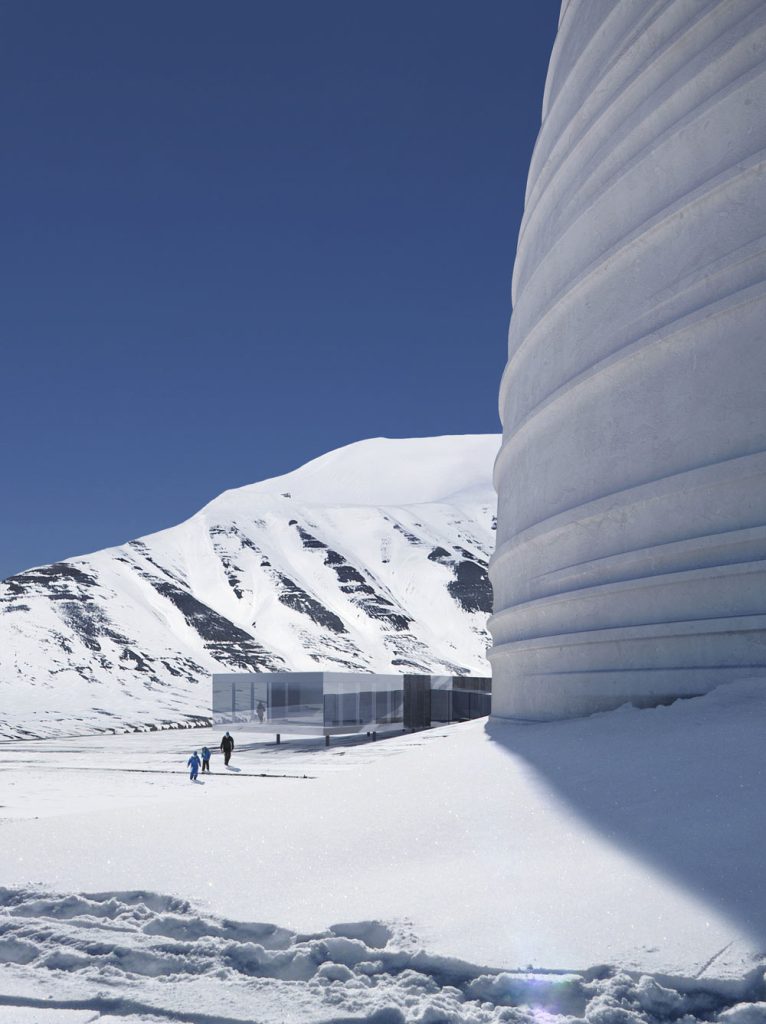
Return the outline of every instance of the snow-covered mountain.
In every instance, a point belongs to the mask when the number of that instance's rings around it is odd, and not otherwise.
[[[319,669],[488,673],[486,620],[492,604],[486,564],[494,544],[494,496],[490,472],[501,439],[495,435],[366,440],[329,453],[284,476],[225,492],[181,525],[116,547],[23,572],[0,583],[0,735],[25,736],[164,725],[198,720],[210,713],[209,673],[228,670]]]

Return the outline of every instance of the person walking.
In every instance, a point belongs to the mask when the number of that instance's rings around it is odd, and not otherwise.
[[[263,724],[266,708],[263,702],[259,701],[256,708],[257,718],[258,716],[259,723]]]
[[[234,739],[227,730],[221,741],[220,748],[224,755],[224,760],[225,766],[228,766],[234,747]]]
[[[209,749],[204,745],[201,751],[202,765],[201,771],[210,773],[210,761],[211,753]]]
[[[200,764],[200,759],[197,751],[194,751],[190,758],[188,759],[187,764],[190,768],[190,780],[194,782],[197,780]]]

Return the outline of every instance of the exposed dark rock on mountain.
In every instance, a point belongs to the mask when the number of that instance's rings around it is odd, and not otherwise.
[[[110,549],[22,572],[0,583],[0,735],[38,735],[197,722],[209,713],[209,674],[222,670],[333,669],[486,674],[486,619],[492,600],[486,569],[493,542],[494,495],[489,480],[498,437],[484,436],[362,442],[323,457],[284,477],[228,492],[177,527]]]

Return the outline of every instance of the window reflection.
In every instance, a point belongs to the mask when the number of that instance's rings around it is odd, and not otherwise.
[[[290,725],[307,731],[376,731],[386,728],[424,728],[436,724],[464,721],[489,714],[491,709],[491,679],[463,676],[391,675],[363,673],[284,673],[215,674],[212,688],[214,721],[222,723],[252,723],[287,732]]]

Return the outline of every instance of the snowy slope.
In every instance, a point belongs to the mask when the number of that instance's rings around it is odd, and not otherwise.
[[[486,619],[492,605],[486,567],[493,545],[494,495],[490,476],[500,437],[480,435],[411,439],[371,439],[332,452],[289,474],[224,493],[183,524],[114,548],[21,573],[0,583],[0,736],[30,736],[192,721],[209,713],[209,674],[219,670],[326,669],[486,673]]]
[[[215,752],[210,773],[192,786],[184,770],[191,744],[216,746],[220,730],[1,742],[3,867],[0,907],[0,999],[12,1006],[91,1008],[108,1019],[204,1022],[436,1024],[656,1024],[660,1021],[762,1024],[765,1018],[766,889],[763,885],[765,685],[756,680],[725,685],[705,696],[649,710],[626,708],[580,720],[532,725],[479,721],[371,742],[340,738],[327,751],[320,740],[297,739],[280,746],[240,728],[230,769]]]

